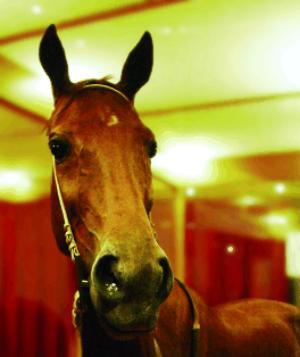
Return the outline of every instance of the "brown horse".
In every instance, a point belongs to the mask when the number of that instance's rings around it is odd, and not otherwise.
[[[53,181],[51,193],[53,230],[59,247],[66,255],[70,251],[78,267],[81,283],[81,311],[77,312],[82,340],[82,348],[84,357],[109,356],[162,356],[166,357],[205,356],[248,356],[275,357],[300,356],[299,339],[299,309],[284,303],[260,300],[250,300],[232,303],[214,308],[209,308],[193,293],[188,294],[183,286],[173,278],[168,259],[158,244],[150,217],[152,203],[150,158],[155,155],[156,145],[153,133],[142,124],[133,106],[134,95],[149,79],[152,67],[152,42],[150,34],[146,32],[128,57],[123,68],[120,80],[116,85],[105,79],[72,83],[69,78],[66,57],[55,28],[52,24],[45,33],[40,45],[40,61],[51,81],[55,102],[55,107],[48,125],[49,145],[55,159]],[[197,324],[197,319],[193,314],[192,295],[199,317],[201,329],[196,339],[192,339],[193,322]],[[198,353],[193,345],[198,338],[199,342]],[[64,222],[67,230],[67,243],[63,227]]]

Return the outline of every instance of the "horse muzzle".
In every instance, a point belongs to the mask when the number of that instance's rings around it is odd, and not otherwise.
[[[134,259],[125,260],[112,254],[102,254],[95,262],[92,267],[90,293],[92,302],[98,316],[99,321],[106,331],[118,338],[120,336],[141,334],[150,332],[155,327],[159,312],[159,306],[168,297],[173,285],[173,275],[168,260],[165,255],[161,255],[155,260],[143,262],[139,261],[139,265],[133,264]]]

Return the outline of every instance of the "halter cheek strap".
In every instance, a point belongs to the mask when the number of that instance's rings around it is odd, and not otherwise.
[[[80,256],[71,226],[67,213],[63,198],[58,179],[57,175],[55,157],[52,157],[53,175],[55,184],[60,207],[64,222],[65,240],[72,260],[75,264],[77,276],[79,287],[79,294],[77,303],[78,307],[81,311],[85,311],[88,307],[89,301],[89,283],[85,269],[84,265]]]
[[[76,257],[80,257],[80,256],[76,243],[68,217],[61,191],[57,176],[56,167],[55,157],[53,155],[52,157],[53,171],[53,175],[55,183],[58,198],[64,223],[65,239],[72,261],[75,262],[76,258]]]

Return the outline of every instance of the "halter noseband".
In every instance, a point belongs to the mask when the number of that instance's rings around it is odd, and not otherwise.
[[[53,175],[60,207],[64,223],[65,240],[70,254],[71,260],[75,263],[79,285],[79,295],[76,308],[83,313],[87,310],[89,302],[89,282],[85,270],[76,242],[67,213],[57,175],[55,156],[52,156]],[[180,281],[176,279],[179,285],[184,292],[188,300],[191,310],[193,323],[192,327],[191,346],[191,357],[199,357],[200,350],[199,347],[199,341],[200,325],[198,312],[192,297],[186,286]],[[131,103],[129,99],[121,92],[114,88],[104,84],[87,84],[79,90],[90,89],[96,89],[101,88],[108,89],[122,96],[127,102]],[[154,344],[156,353],[159,357],[161,355],[159,347],[155,338],[154,339]]]

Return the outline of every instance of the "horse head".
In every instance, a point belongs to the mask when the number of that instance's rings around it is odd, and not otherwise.
[[[152,71],[153,52],[151,36],[147,31],[133,50],[129,54],[123,68],[120,81],[114,85],[105,78],[97,80],[93,79],[74,83],[69,78],[67,61],[63,47],[57,35],[55,26],[51,25],[45,32],[40,45],[40,61],[51,82],[55,104],[48,126],[49,147],[55,159],[56,171],[67,213],[72,227],[79,252],[89,280],[89,295],[98,320],[104,330],[116,337],[147,332],[153,329],[158,318],[159,306],[167,297],[171,291],[173,280],[172,272],[166,255],[158,244],[150,216],[152,204],[151,179],[151,157],[155,156],[156,144],[153,133],[143,125],[133,105],[134,97],[137,92],[148,80]],[[63,220],[57,195],[57,189],[52,180],[51,199],[53,232],[59,247],[64,253],[68,254],[63,227]]]

